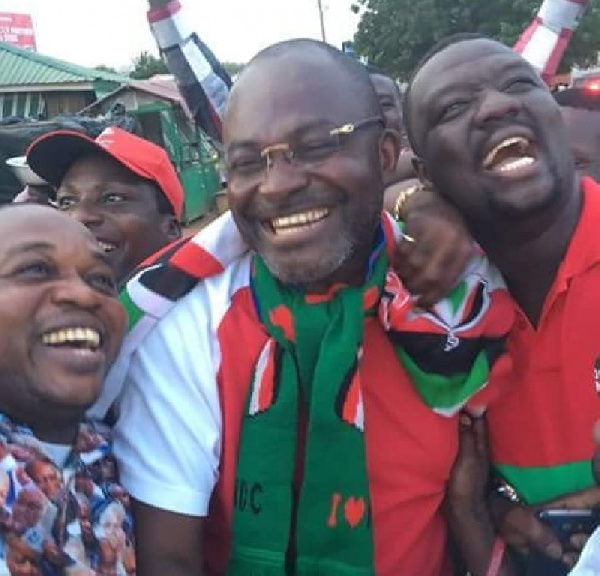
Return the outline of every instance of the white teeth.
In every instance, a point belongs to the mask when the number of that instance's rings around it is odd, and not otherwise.
[[[77,327],[73,328],[66,328],[48,332],[42,335],[42,342],[47,345],[57,345],[71,343],[83,345],[92,348],[97,348],[100,346],[101,338],[99,332],[93,329],[85,327]]]
[[[328,216],[329,212],[327,209],[319,209],[277,218],[272,220],[271,224],[274,230],[277,231],[284,229],[297,228],[308,224],[312,224],[321,220]]]
[[[528,157],[523,157],[513,161],[505,163],[499,168],[499,172],[509,172],[532,164],[535,160],[534,158],[527,156]]]
[[[483,162],[483,167],[487,168],[491,166],[498,152],[503,149],[513,145],[518,144],[524,151],[529,144],[528,140],[522,137],[510,137],[503,141],[491,150],[486,156]]]
[[[105,252],[110,252],[116,249],[116,245],[108,243],[103,242],[98,240],[97,242],[100,246]]]

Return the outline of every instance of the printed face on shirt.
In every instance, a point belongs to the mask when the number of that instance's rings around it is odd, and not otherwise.
[[[7,566],[11,576],[41,576],[41,571],[38,566],[39,560],[39,554],[37,553],[23,541],[16,539],[10,539],[7,549]]]
[[[97,399],[105,373],[115,357],[122,338],[126,320],[124,311],[116,297],[116,282],[105,254],[88,231],[76,221],[50,208],[29,204],[11,206],[0,211],[0,237],[3,249],[0,259],[0,327],[3,336],[0,340],[0,377],[8,384],[0,394],[0,404],[4,412],[21,420],[35,429],[54,407],[62,410],[83,411]]]
[[[285,283],[301,285],[353,281],[356,267],[362,266],[361,275],[379,221],[382,205],[383,173],[392,171],[398,156],[397,139],[382,131],[380,109],[366,72],[362,86],[324,50],[310,46],[285,50],[274,57],[265,57],[249,65],[237,81],[232,93],[224,126],[229,204],[241,234],[249,245],[262,256],[272,273]],[[375,121],[345,137],[331,139],[331,131],[348,123],[357,123],[372,117]]]
[[[475,39],[452,44],[433,56],[417,73],[409,93],[410,118],[405,119],[411,127],[411,137],[414,150],[424,161],[431,179],[436,186],[468,219],[473,229],[481,234],[497,234],[501,224],[528,220],[532,217],[558,213],[563,205],[562,190],[568,190],[573,180],[573,170],[564,123],[561,118],[560,109],[536,71],[522,58],[504,45],[487,39]]]
[[[39,490],[25,488],[20,491],[12,510],[12,528],[16,534],[21,535],[29,529],[34,527],[40,520],[47,501],[44,496]]]
[[[107,155],[93,155],[76,160],[65,175],[57,192],[57,205],[60,210],[77,219],[89,229],[104,250],[120,283],[138,264],[158,250],[179,237],[179,228],[176,224],[173,216],[160,213],[157,201],[157,192],[152,184],[138,177],[118,162]]]
[[[37,460],[30,463],[28,469],[32,478],[35,483],[49,500],[55,501],[59,494],[63,486],[61,473],[53,463],[46,461]]]

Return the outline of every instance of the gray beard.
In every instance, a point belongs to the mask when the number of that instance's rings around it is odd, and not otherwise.
[[[351,257],[355,250],[355,244],[348,236],[344,235],[333,249],[324,248],[318,261],[314,266],[301,268],[292,263],[288,264],[280,261],[274,262],[270,257],[262,256],[266,265],[272,274],[283,284],[301,286],[309,285],[322,282],[330,276],[344,264]]]

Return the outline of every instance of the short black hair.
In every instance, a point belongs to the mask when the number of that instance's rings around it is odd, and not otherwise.
[[[486,36],[479,33],[467,32],[461,32],[450,35],[440,40],[429,49],[418,62],[415,68],[411,73],[409,79],[402,103],[402,113],[405,129],[410,143],[413,150],[415,145],[410,114],[411,105],[410,100],[411,91],[416,77],[422,68],[435,56],[450,46],[466,41],[479,40],[483,39],[488,40],[493,40]]]
[[[264,60],[284,55],[288,52],[305,49],[314,49],[322,51],[330,57],[335,64],[347,74],[348,78],[353,84],[352,89],[354,94],[365,97],[367,105],[373,114],[381,114],[379,102],[365,65],[354,58],[327,43],[311,39],[299,38],[280,42],[267,47],[256,54],[245,67],[238,78],[238,85],[244,75],[256,64]]]
[[[561,107],[565,107],[596,112],[600,112],[600,92],[597,92],[584,87],[576,87],[559,91],[554,93],[554,97],[556,101]]]

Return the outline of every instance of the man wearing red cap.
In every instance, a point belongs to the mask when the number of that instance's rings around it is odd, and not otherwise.
[[[179,222],[183,206],[184,194],[176,172],[165,151],[153,143],[115,127],[105,129],[95,140],[77,132],[67,131],[50,132],[34,141],[27,152],[27,162],[36,173],[57,188],[57,204],[59,209],[68,212],[90,229],[104,250],[120,283],[140,263],[150,255],[181,236]]]

